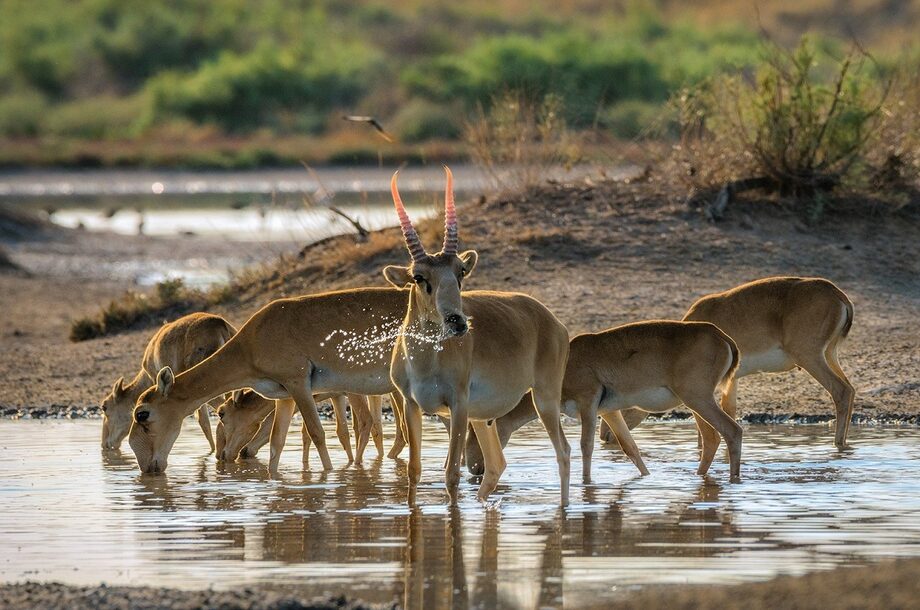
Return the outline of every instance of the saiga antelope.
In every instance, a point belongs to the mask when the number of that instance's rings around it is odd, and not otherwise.
[[[218,461],[233,461],[238,457],[255,457],[259,449],[270,441],[276,402],[268,400],[249,390],[237,390],[216,409],[219,419],[216,432],[217,456]],[[380,455],[383,451],[381,433],[382,429],[379,397],[368,397],[352,394],[347,397],[351,406],[353,425],[356,441],[356,449],[353,457],[350,451],[350,446],[346,445],[349,461],[361,462],[369,439],[372,435]],[[347,436],[347,422],[345,418],[345,403],[343,395],[318,395],[313,398],[317,402],[327,399],[332,400],[337,426],[337,434],[343,427]],[[311,442],[305,423],[302,428],[304,446],[303,463],[308,463],[308,452]]]
[[[739,363],[739,354],[734,342],[715,325],[699,322],[647,321],[623,325],[601,332],[578,335],[571,340],[562,393],[563,410],[568,416],[580,418],[584,483],[590,482],[592,457],[598,414],[612,429],[623,450],[644,476],[648,472],[629,430],[650,412],[665,412],[683,403],[693,411],[701,431],[703,446],[698,474],[707,474],[722,435],[729,449],[731,479],[739,479],[742,435],[742,428],[720,408],[714,397],[716,391],[730,383]],[[535,418],[533,410],[522,404],[497,422],[499,436],[506,442],[513,431]],[[479,475],[482,460],[473,442],[467,442],[467,465],[471,472]],[[623,409],[630,420],[629,424],[624,418]]]
[[[158,371],[165,367],[181,372],[201,362],[215,352],[235,334],[235,328],[222,317],[205,313],[193,313],[162,326],[149,341],[144,354],[141,368],[133,380],[126,385],[120,377],[102,403],[103,419],[102,446],[108,449],[117,449],[128,434],[132,423],[132,412],[140,394],[153,385]],[[350,446],[350,439],[345,420],[344,401],[334,401],[336,410],[337,433],[351,463],[353,459]],[[207,404],[203,404],[194,412],[199,424],[209,443],[211,451],[215,451],[215,441],[212,435]],[[218,446],[221,440],[220,431],[218,426]]]
[[[721,401],[722,409],[734,419],[737,412],[736,401],[737,379],[760,372],[783,372],[798,366],[806,371],[826,389],[835,403],[836,418],[835,445],[841,449],[847,447],[848,430],[853,410],[855,391],[839,364],[837,349],[851,329],[854,312],[852,302],[838,287],[828,280],[819,278],[775,277],[752,281],[727,291],[702,297],[691,306],[683,320],[704,321],[715,324],[735,341],[741,354],[740,368],[724,389]]]
[[[372,395],[390,393],[393,387],[388,375],[392,338],[404,313],[406,293],[392,288],[366,288],[275,300],[256,312],[224,346],[198,365],[178,375],[167,366],[157,373],[156,386],[145,391],[138,399],[129,440],[142,472],[160,472],[166,469],[168,455],[180,431],[182,418],[193,411],[200,402],[237,389],[251,388],[265,398],[294,401],[302,416],[325,469],[332,468],[322,427],[313,397],[314,393],[350,393]],[[286,426],[271,438],[283,439],[288,430]]]
[[[219,316],[203,313],[193,313],[163,325],[148,342],[142,360],[141,367],[135,377],[126,385],[123,377],[118,379],[102,403],[103,418],[102,447],[106,449],[117,449],[128,434],[132,423],[132,412],[141,393],[152,386],[159,370],[166,366],[181,372],[201,362],[222,346],[235,332],[233,326]],[[195,412],[199,424],[210,446],[211,452],[215,450],[206,404],[200,404]]]
[[[410,504],[414,504],[421,468],[421,413],[425,412],[450,418],[450,440],[445,476],[451,502],[455,504],[460,475],[459,464],[469,421],[476,432],[485,457],[485,473],[477,497],[484,501],[495,488],[506,464],[493,420],[509,412],[530,390],[535,408],[554,446],[561,480],[561,505],[568,505],[570,449],[563,432],[559,414],[562,380],[568,349],[568,333],[562,323],[539,301],[523,294],[482,291],[461,292],[462,282],[472,273],[478,258],[474,250],[458,253],[458,231],[450,170],[446,168],[445,235],[442,250],[436,254],[427,254],[403,206],[397,188],[398,171],[391,180],[391,192],[412,263],[407,267],[387,266],[383,276],[396,287],[409,286],[407,309],[393,352],[390,377],[403,398],[405,423],[410,452],[408,471]]]

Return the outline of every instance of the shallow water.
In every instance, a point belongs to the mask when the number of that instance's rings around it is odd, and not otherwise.
[[[405,462],[370,459],[362,467],[348,466],[329,429],[328,443],[336,469],[325,475],[300,469],[300,433],[293,429],[281,465],[282,480],[268,480],[264,459],[220,468],[203,451],[204,441],[191,420],[174,448],[167,476],[139,476],[129,451],[104,456],[98,447],[99,421],[0,421],[0,581],[51,579],[74,583],[233,587],[258,583],[293,584],[321,593],[344,593],[383,603],[398,599],[426,607],[523,607],[595,604],[637,586],[670,583],[729,583],[766,579],[781,573],[797,574],[888,557],[920,555],[920,429],[856,428],[850,432],[854,450],[842,454],[833,449],[831,431],[825,426],[750,426],[745,429],[743,483],[729,485],[726,464],[716,463],[709,478],[695,476],[696,444],[694,428],[689,423],[652,423],[634,432],[652,474],[642,479],[617,450],[595,450],[595,484],[583,487],[577,474],[572,478],[572,506],[565,512],[558,510],[558,479],[550,445],[540,427],[529,426],[516,435],[506,452],[509,464],[495,498],[486,508],[475,501],[475,484],[463,478],[459,508],[449,509],[442,481],[446,435],[439,424],[427,422],[418,511],[405,507]],[[567,426],[575,473],[580,474],[577,426]],[[388,447],[393,424],[387,424]]]

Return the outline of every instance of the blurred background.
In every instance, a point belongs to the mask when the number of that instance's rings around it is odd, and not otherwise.
[[[556,118],[570,130],[592,134],[578,154],[591,158],[610,156],[612,145],[652,133],[659,138],[674,134],[662,112],[673,93],[725,71],[752,70],[763,60],[765,38],[790,49],[807,33],[818,56],[840,57],[855,43],[874,58],[866,77],[879,77],[920,57],[920,3],[916,0],[607,1],[589,0],[474,0],[466,2],[242,0],[2,0],[0,26],[0,166],[239,168],[311,164],[379,164],[385,162],[468,159],[476,121],[512,92],[541,104],[551,101]],[[382,132],[369,123],[343,120],[343,115],[373,116]]]

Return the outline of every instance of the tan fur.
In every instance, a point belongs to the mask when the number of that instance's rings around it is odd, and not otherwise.
[[[527,295],[484,291],[461,292],[461,283],[477,262],[474,251],[458,255],[437,254],[413,263],[411,267],[388,267],[384,274],[393,283],[412,281],[402,331],[393,352],[391,376],[404,401],[404,418],[410,451],[409,474],[409,502],[413,504],[421,470],[421,413],[435,414],[450,418],[450,444],[445,476],[451,501],[455,503],[459,476],[459,464],[468,423],[472,422],[485,456],[485,474],[477,497],[484,501],[495,488],[506,464],[493,421],[513,408],[531,389],[536,409],[554,445],[559,466],[562,505],[568,504],[569,446],[563,434],[559,414],[559,398],[568,345],[566,328],[545,306]]]
[[[234,461],[239,458],[251,458],[256,456],[260,448],[270,441],[276,402],[264,398],[249,390],[235,392],[217,408],[219,419],[216,432],[217,446],[216,456],[219,461]],[[332,399],[337,425],[337,434],[340,438],[344,435],[347,440],[344,445],[350,462],[361,463],[369,438],[373,435],[379,455],[383,454],[380,401],[353,394],[347,396],[351,407],[356,444],[355,455],[351,454],[347,428],[342,429],[345,421],[344,404],[340,396],[314,395],[315,402]],[[304,453],[303,463],[308,463],[309,435],[303,423]]]
[[[849,424],[852,414],[855,391],[840,367],[837,355],[838,346],[849,332],[853,319],[853,305],[847,296],[829,280],[818,278],[776,277],[754,281],[724,292],[705,296],[692,305],[684,319],[712,322],[734,339],[741,353],[741,363],[735,379],[759,372],[781,372],[799,366],[810,374],[832,395],[836,409],[836,425],[835,444],[840,448],[846,447]],[[736,414],[736,381],[726,388],[722,398],[722,407],[733,419]]]
[[[341,353],[342,340],[334,331],[344,331],[352,335],[371,333],[384,322],[396,326],[405,309],[406,293],[390,288],[367,288],[276,300],[256,312],[225,345],[205,361],[175,377],[168,369],[160,370],[157,386],[144,392],[138,399],[129,441],[143,472],[165,471],[169,452],[179,433],[182,418],[193,410],[196,403],[237,389],[250,388],[268,399],[293,399],[305,422],[325,468],[332,468],[323,431],[313,397],[315,393],[385,394],[392,390],[389,374],[389,338],[375,351],[363,350],[361,358],[349,358],[349,353]],[[279,447],[287,433],[287,427],[272,436],[272,467],[281,455],[274,451],[277,439]]]
[[[714,398],[717,389],[729,383],[738,364],[738,352],[732,340],[712,324],[695,322],[648,321],[624,325],[602,332],[579,335],[572,339],[562,390],[563,411],[568,415],[580,418],[582,426],[581,442],[584,482],[590,482],[593,446],[598,413],[612,429],[623,450],[643,475],[648,473],[629,431],[629,423],[638,424],[635,407],[647,412],[663,412],[684,403],[699,416],[700,425],[705,428],[703,453],[698,473],[706,474],[719,443],[719,434],[726,438],[731,458],[731,477],[740,477],[741,428],[720,409]],[[534,418],[533,410],[519,404],[508,417],[498,420],[499,437],[506,443],[512,432]],[[479,469],[479,454],[467,443],[467,466],[476,473]],[[631,416],[628,424],[623,416],[624,410]]]
[[[123,377],[117,381],[102,403],[103,419],[102,446],[108,449],[117,449],[131,428],[133,409],[140,394],[154,384],[158,371],[167,366],[176,371],[182,372],[204,360],[221,347],[235,333],[235,329],[224,319],[215,315],[203,313],[193,313],[162,326],[148,342],[143,356],[140,370],[132,381],[125,385]],[[215,447],[211,432],[207,405],[202,404],[196,412],[199,424],[213,452]]]

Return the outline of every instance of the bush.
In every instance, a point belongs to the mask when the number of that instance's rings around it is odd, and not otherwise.
[[[281,111],[329,109],[353,103],[364,90],[363,77],[370,60],[357,49],[343,47],[341,54],[307,58],[272,45],[263,45],[254,51],[243,55],[227,52],[214,61],[203,64],[199,70],[190,75],[167,73],[153,79],[149,87],[151,105],[148,120],[170,115],[182,116],[199,123],[214,123],[229,131],[244,131],[275,122]]]
[[[403,106],[393,120],[393,126],[395,133],[405,142],[419,142],[432,139],[455,139],[462,134],[462,111],[445,104],[438,104],[421,100],[412,100]]]
[[[496,187],[501,190],[517,191],[543,182],[562,166],[567,168],[580,157],[580,147],[575,135],[570,132],[563,117],[564,107],[561,99],[550,94],[538,102],[519,92],[509,91],[493,99],[488,111],[480,108],[476,119],[467,124],[465,132],[471,158],[487,172]]]
[[[578,127],[591,124],[599,107],[623,99],[666,100],[667,87],[659,72],[638,45],[628,42],[597,41],[581,34],[555,34],[540,38],[512,34],[483,40],[458,57],[444,56],[405,73],[404,81],[411,91],[440,101],[461,100],[470,108],[479,106],[488,107],[494,97],[509,88],[523,92],[537,100],[551,94],[568,100],[565,119]]]
[[[186,66],[194,67],[204,60],[212,57],[234,41],[233,29],[240,27],[230,20],[243,18],[240,7],[224,3],[219,7],[214,3],[189,3],[180,10],[166,3],[131,0],[102,0],[95,6],[99,28],[92,43],[104,62],[119,79],[125,83],[138,84],[162,70]]]
[[[90,139],[101,139],[131,136],[143,113],[145,102],[141,96],[122,97],[101,96],[77,100],[52,107],[46,114],[42,128],[43,133],[61,136]]]
[[[902,60],[892,75],[892,85],[883,104],[877,126],[872,132],[868,145],[867,156],[870,168],[866,176],[869,188],[905,190],[904,187],[920,188],[920,92],[920,57]]]
[[[119,333],[143,326],[161,322],[165,319],[178,316],[193,311],[205,309],[210,303],[226,298],[225,292],[215,289],[208,296],[197,290],[187,288],[181,279],[172,279],[158,283],[151,297],[130,290],[121,297],[112,301],[95,316],[75,320],[71,323],[70,340],[76,342]]]
[[[39,93],[32,91],[0,96],[0,134],[13,137],[34,136],[40,133],[43,116],[46,110],[46,103],[44,97]]]
[[[598,125],[609,130],[618,137],[631,139],[652,131],[659,133],[663,131],[662,121],[664,113],[663,105],[635,100],[630,100],[619,103],[603,111],[599,117]]]
[[[853,51],[842,59],[819,61],[809,41],[804,38],[794,51],[786,51],[773,45],[767,49],[763,66],[753,80],[737,74],[716,77],[697,87],[686,90],[674,100],[681,123],[681,144],[678,150],[692,185],[704,189],[739,180],[758,179],[758,184],[794,198],[805,199],[821,192],[831,192],[858,174],[860,166],[866,162],[867,142],[878,123],[880,106],[885,98],[885,88],[866,76],[865,57]],[[821,69],[831,76],[821,78]]]

